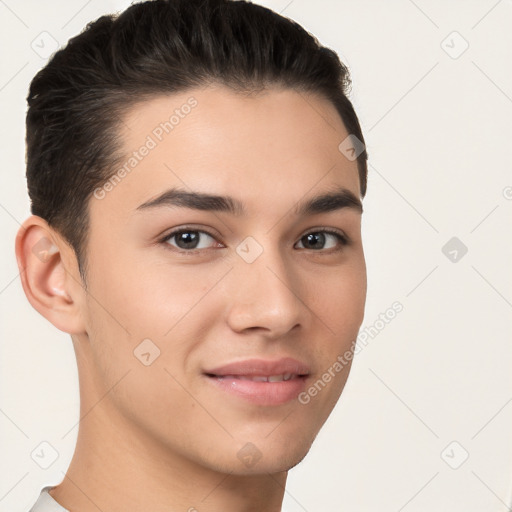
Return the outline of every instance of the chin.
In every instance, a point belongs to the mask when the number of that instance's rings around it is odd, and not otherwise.
[[[228,471],[238,475],[272,474],[286,472],[299,464],[305,458],[311,447],[314,437],[307,440],[300,439],[296,436],[292,444],[289,439],[277,438],[273,442],[269,442],[269,439],[261,439],[257,444],[247,443],[237,450],[237,460],[233,466],[233,458],[229,462],[229,466]]]
[[[272,474],[286,472],[295,467],[303,461],[309,451],[310,447],[306,450],[301,450],[295,453],[289,453],[283,454],[279,457],[275,457],[271,460],[264,461],[263,457],[252,469],[244,474]]]

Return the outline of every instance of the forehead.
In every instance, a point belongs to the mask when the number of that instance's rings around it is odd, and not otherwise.
[[[352,191],[356,197],[360,196],[357,162],[348,160],[337,147],[349,135],[333,104],[322,97],[288,89],[271,89],[255,94],[240,94],[222,86],[211,86],[170,95],[155,97],[136,104],[124,116],[120,134],[122,141],[123,155],[116,169],[124,169],[122,177],[108,193],[102,203],[102,209],[110,205],[120,211],[127,208],[134,209],[145,201],[171,187],[177,187],[204,192],[214,192],[237,197],[251,208],[269,208],[268,213],[284,203],[297,201],[310,191],[319,192],[340,185]]]

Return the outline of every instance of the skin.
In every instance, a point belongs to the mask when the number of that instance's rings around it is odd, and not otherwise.
[[[87,512],[199,511],[280,511],[288,470],[302,460],[337,401],[348,377],[350,362],[306,405],[295,399],[281,405],[261,406],[215,388],[202,370],[248,358],[277,359],[290,356],[311,365],[306,388],[318,380],[346,350],[352,350],[363,318],[366,295],[366,270],[361,235],[361,212],[353,208],[297,217],[292,210],[298,202],[343,186],[360,199],[357,165],[337,149],[348,134],[332,103],[314,95],[276,89],[250,96],[238,94],[222,86],[211,86],[140,102],[126,113],[121,135],[127,156],[142,145],[154,128],[193,95],[198,105],[118,184],[101,199],[91,198],[87,264],[87,293],[81,281],[74,252],[61,236],[36,215],[28,218],[19,231],[15,246],[23,287],[31,305],[58,328],[71,335],[78,364],[81,410],[76,449],[65,479],[49,493],[65,508]],[[172,187],[234,197],[244,203],[246,215],[165,206],[138,210],[138,206]],[[177,237],[166,242],[160,240],[174,228],[192,225],[215,236],[202,235],[199,253],[180,255]],[[303,236],[327,228],[342,230],[351,241],[345,246],[329,234],[319,249],[310,248]],[[238,255],[236,247],[250,235],[264,250],[251,264]],[[160,355],[146,367],[133,352],[148,337],[160,349]],[[55,245],[54,253],[44,262],[31,251],[44,236]],[[237,454],[248,442],[261,457],[249,467]]]

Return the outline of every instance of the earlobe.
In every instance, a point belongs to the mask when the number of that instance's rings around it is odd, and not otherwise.
[[[24,291],[29,301],[34,308],[60,330],[72,334],[77,334],[85,331],[80,306],[83,302],[82,297],[85,292],[80,284],[80,279],[73,276],[74,269],[66,268],[71,249],[58,234],[41,218],[37,216],[30,216],[20,228],[17,235],[15,245],[17,262]]]

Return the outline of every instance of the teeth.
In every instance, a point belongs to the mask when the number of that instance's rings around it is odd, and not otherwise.
[[[230,375],[220,376],[220,378],[225,379],[233,379],[246,380],[258,382],[275,382],[288,381],[298,376],[295,374],[287,373],[285,374],[276,375],[268,376],[260,376]]]
[[[265,382],[267,381],[267,377],[263,376],[244,376],[245,381],[246,380],[250,380],[258,382]]]

